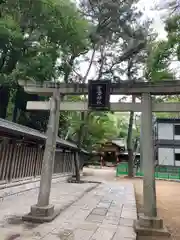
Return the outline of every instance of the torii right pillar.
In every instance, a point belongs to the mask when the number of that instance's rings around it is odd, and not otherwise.
[[[154,173],[154,150],[152,124],[152,101],[150,93],[143,93],[142,96],[142,102],[143,106],[142,115],[142,133],[141,137],[142,149],[142,153],[143,159],[142,164],[144,176],[143,181],[143,198],[144,202],[143,205],[144,212],[135,223],[135,230],[139,236],[150,236],[154,235],[165,236],[169,236],[169,232],[167,230],[163,225],[163,220],[157,217],[156,196],[155,178]]]

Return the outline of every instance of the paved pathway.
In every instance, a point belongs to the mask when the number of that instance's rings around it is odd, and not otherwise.
[[[17,222],[14,223],[5,221],[1,221],[0,236],[0,240],[8,239],[7,235],[19,234],[19,237],[14,239],[21,240],[39,239],[48,240],[124,240],[133,240],[137,238],[133,230],[133,220],[137,218],[133,184],[125,183],[106,182],[99,185],[98,187],[86,194],[80,199],[73,204],[51,223],[39,224],[41,225],[27,223]],[[27,194],[17,197],[17,199],[9,202],[5,201],[0,207],[1,211],[1,220],[6,211],[9,214],[15,213],[21,214],[28,211],[30,205],[36,201],[35,199],[29,199],[37,196],[29,192]],[[52,197],[53,203],[57,205],[62,198],[65,201],[72,201],[70,194],[77,197],[78,193],[82,192],[89,187],[93,185],[89,184],[74,184],[62,183],[55,186],[53,191],[55,192]]]
[[[22,224],[21,220],[21,216],[28,213],[32,205],[36,204],[39,190],[38,188],[34,188],[34,189],[20,193],[17,195],[12,195],[7,197],[4,201],[0,202],[0,240],[4,240],[7,236],[20,233],[25,231],[29,228],[30,224]],[[63,183],[60,178],[59,182],[53,183],[51,191],[50,202],[57,207],[62,209],[68,205],[74,202],[94,186],[97,184],[92,184],[88,183],[84,184],[71,184],[64,182]]]

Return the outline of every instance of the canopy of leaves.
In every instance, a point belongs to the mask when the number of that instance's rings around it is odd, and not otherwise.
[[[134,57],[141,52],[146,49],[146,44],[150,38],[148,36],[150,32],[149,25],[150,21],[143,21],[142,18],[143,13],[139,11],[136,6],[137,0],[128,1],[118,0],[119,1],[108,0],[98,1],[82,0],[80,6],[84,15],[91,22],[92,26],[92,31],[90,37],[93,46],[92,53],[93,57],[91,58],[87,57],[85,61],[92,61],[96,70],[96,76],[93,78],[100,79],[109,79],[113,80],[118,77],[118,80],[122,79],[125,71],[124,67],[129,59]],[[137,59],[135,62],[137,63]]]
[[[45,131],[48,117],[48,113],[26,112],[26,102],[34,98],[29,96],[22,91],[17,85],[17,80],[22,79],[32,79],[36,81],[45,81],[57,80],[60,75],[64,75],[64,68],[60,68],[65,64],[67,59],[72,55],[77,56],[88,49],[89,41],[89,23],[82,17],[75,4],[68,0],[31,0],[27,1],[21,0],[4,0],[0,5],[0,93],[0,117],[6,117],[7,108],[9,114],[8,118],[11,116],[13,120],[40,130]],[[62,113],[60,122],[65,124],[66,120],[66,114]],[[41,99],[35,98],[36,101]],[[60,128],[63,126],[60,123]]]
[[[171,52],[171,50],[169,47],[169,43],[165,41],[161,41],[159,42],[155,42],[150,45],[149,46],[149,54],[146,65],[145,74],[146,79],[147,79],[150,81],[157,81],[173,79],[174,78],[173,74],[170,70],[169,68],[170,64],[169,60]]]
[[[166,21],[165,29],[167,32],[167,40],[153,43],[150,47],[150,51],[149,58],[147,64],[147,70],[146,74],[151,80],[155,81],[163,79],[163,80],[167,79],[171,80],[177,77],[178,72],[174,73],[171,71],[170,66],[173,61],[180,61],[180,23],[180,16],[179,14],[177,15],[173,15],[169,18]]]
[[[99,143],[100,144],[108,140],[109,139],[114,138],[118,136],[119,130],[117,127],[116,122],[112,114],[104,112],[91,112],[89,115],[88,119],[85,120],[85,128],[84,126],[85,136],[86,136],[83,140],[83,146],[84,146],[90,150],[95,146],[97,147]],[[78,135],[82,122],[80,113],[72,113],[70,120],[69,134],[69,138],[77,143],[79,135],[78,137]]]
[[[32,0],[28,1],[18,0],[5,0],[0,6],[1,13],[0,20],[0,50],[1,54],[0,59],[0,68],[2,75],[1,81],[12,72],[17,77],[29,77],[39,81],[50,80],[55,77],[57,58],[65,55],[72,54],[72,53],[77,55],[87,48],[88,40],[88,23],[82,18],[75,5],[71,1],[59,0]],[[12,75],[8,80],[13,80]]]
[[[113,80],[117,75],[119,80],[124,73],[129,79],[138,79],[137,75],[138,63],[143,64],[145,57],[146,44],[149,40],[149,22],[141,22],[142,13],[138,11],[135,5],[137,0],[127,1],[120,0],[116,1],[82,1],[81,8],[82,12],[81,14],[73,3],[68,0],[31,0],[27,1],[21,0],[4,0],[0,6],[1,10],[0,21],[0,64],[1,76],[0,83],[13,83],[12,85],[16,87],[16,80],[21,79],[32,79],[39,81],[63,79],[64,81],[87,80],[88,72],[80,79],[79,74],[76,79],[72,73],[74,73],[74,63],[77,57],[86,54],[89,49],[92,53],[91,61],[89,61],[89,70],[94,62],[97,68],[97,79],[105,78],[109,78]],[[120,125],[117,124],[112,114],[92,112],[88,113],[84,120],[78,113],[65,112],[61,114],[60,125],[60,136],[64,137],[68,136],[75,141],[78,141],[80,131],[82,124],[85,128],[83,144],[90,149],[96,143],[106,141],[107,139],[126,135],[128,125],[122,121]],[[39,121],[40,113],[36,114],[33,112],[25,113],[23,118],[24,109],[20,109],[19,122],[29,125],[43,131],[47,121],[47,114],[42,112],[42,118],[43,124]],[[19,91],[13,90],[13,95]],[[96,58],[92,55],[96,52]]]

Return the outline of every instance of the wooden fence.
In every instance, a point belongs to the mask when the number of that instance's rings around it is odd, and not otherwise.
[[[43,160],[44,148],[46,139],[46,135],[34,129],[29,128],[0,118],[0,182],[7,182],[19,179],[31,177],[35,177],[41,175],[42,164]],[[74,174],[75,170],[74,165],[74,158],[78,151],[80,162],[80,169],[82,169],[84,162],[88,156],[88,154],[83,148],[79,154],[78,147],[74,143],[57,138],[56,147],[56,151],[54,163],[54,173],[70,173]]]
[[[7,182],[17,179],[20,179],[30,177],[35,177],[41,174],[42,163],[43,159],[44,149],[43,145],[29,144],[24,143],[26,142],[19,143],[15,141],[4,139],[6,140],[1,140],[0,145],[0,181]],[[74,174],[75,171],[74,166],[74,161],[75,153],[74,151],[59,149],[56,153],[54,163],[54,173],[70,173]],[[80,167],[82,170],[84,160],[86,156],[81,153],[80,162]]]

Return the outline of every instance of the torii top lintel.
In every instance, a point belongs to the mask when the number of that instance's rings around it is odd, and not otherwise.
[[[140,95],[144,93],[150,93],[153,95],[171,95],[180,94],[180,81],[178,80],[174,81],[144,82],[135,82],[125,81],[118,83],[111,83],[111,88],[110,93],[113,95]],[[19,84],[24,87],[25,92],[32,93],[32,94],[37,93],[40,95],[48,96],[52,96],[55,89],[59,88],[59,92],[62,94],[69,95],[79,95],[88,94],[88,84],[72,83],[67,83],[69,84],[63,83],[57,84],[50,82],[44,82],[43,84],[27,82],[23,81],[19,81]]]

